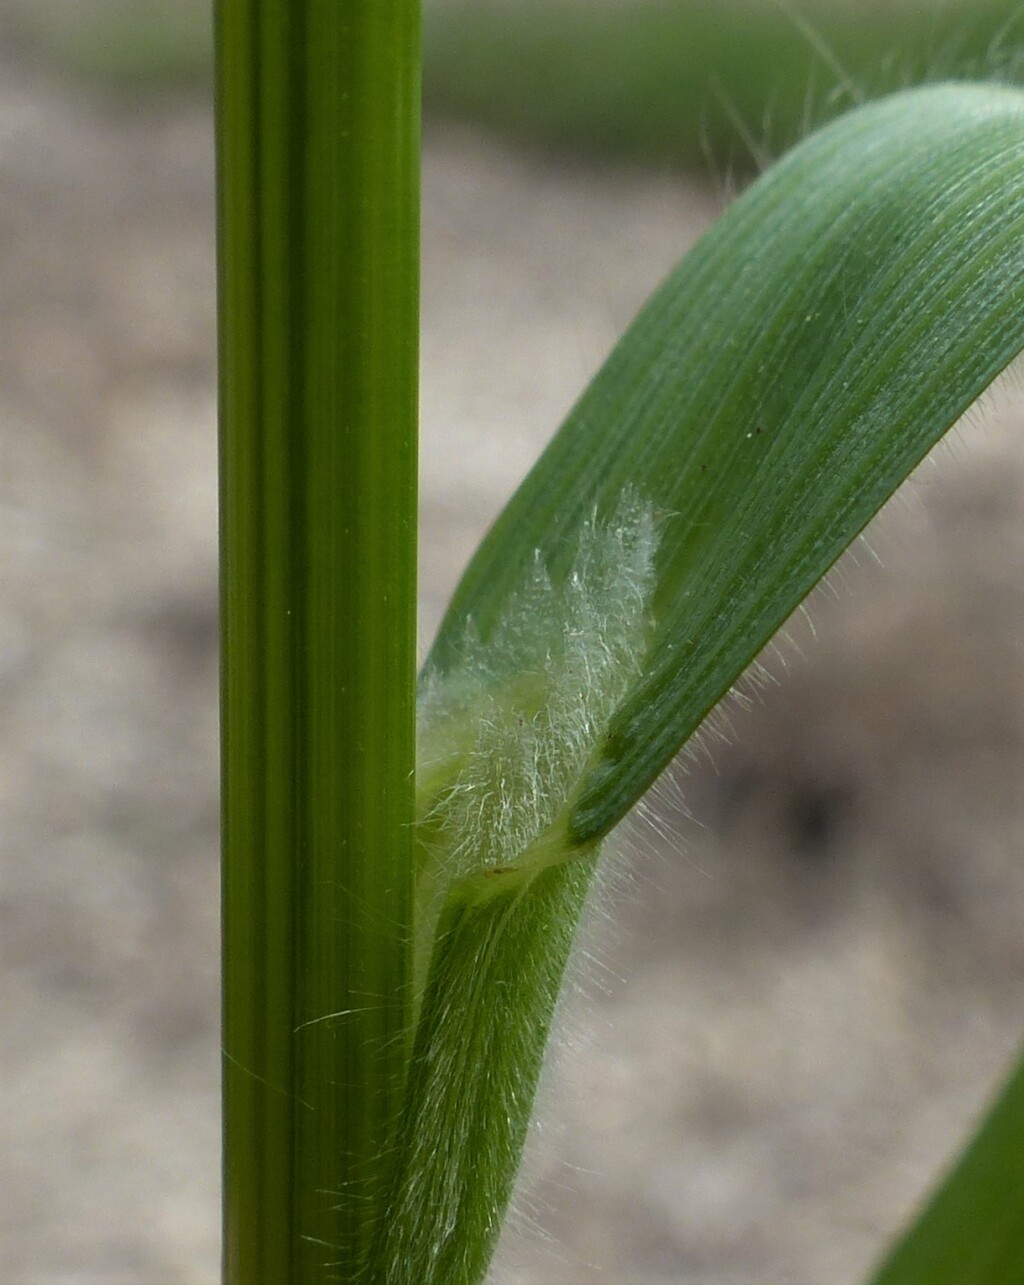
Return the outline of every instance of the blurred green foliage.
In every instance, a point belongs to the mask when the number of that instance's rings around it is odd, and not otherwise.
[[[1016,82],[1024,40],[1024,13],[1018,0],[896,0],[886,5],[837,0],[802,0],[791,5],[765,0],[634,0],[631,4],[581,0],[455,0],[435,12],[426,30],[427,107],[494,126],[515,135],[588,151],[601,151],[694,164],[704,160],[760,166],[815,126],[862,100],[897,88],[945,78],[996,78]]]
[[[212,75],[212,21],[210,0],[91,0],[73,5],[59,0],[10,0],[1,22],[6,43],[36,61],[106,92],[138,94],[209,87]]]
[[[895,0],[888,4],[832,0],[604,0],[434,0],[425,15],[425,103],[429,113],[484,125],[526,142],[693,165],[756,167],[853,102],[907,85],[947,78],[991,78],[1019,84],[1024,56],[1024,9],[1018,0]],[[208,85],[211,64],[209,0],[96,0],[83,4],[15,0],[3,22],[36,56],[106,91],[138,93]]]

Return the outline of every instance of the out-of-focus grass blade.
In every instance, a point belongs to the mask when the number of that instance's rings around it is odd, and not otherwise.
[[[947,85],[906,92],[856,110],[804,142],[749,190],[685,259],[644,308],[482,544],[453,598],[429,662],[441,674],[458,662],[467,620],[485,645],[538,555],[555,579],[567,575],[576,533],[594,512],[610,517],[627,487],[653,507],[660,526],[653,604],[654,633],[639,677],[622,701],[581,780],[568,820],[568,844],[589,844],[623,817],[730,685],[927,450],[1024,346],[1024,93],[1002,87]]]
[[[428,110],[477,121],[520,138],[600,153],[621,153],[703,164],[709,152],[718,164],[752,165],[761,152],[779,153],[811,128],[865,98],[926,81],[999,75],[1019,81],[1024,30],[1018,0],[897,0],[880,6],[820,0],[618,0],[609,4],[588,0],[449,0],[427,9],[425,27],[425,91]]]
[[[170,4],[152,0],[95,0],[90,4],[60,5],[21,3],[9,5],[3,17],[4,33],[20,51],[56,64],[57,68],[99,88],[130,96],[207,87],[212,69],[212,29],[209,0],[175,0]]]
[[[1024,1062],[1020,1063],[961,1159],[875,1277],[872,1285],[1013,1285],[1024,1280]]]

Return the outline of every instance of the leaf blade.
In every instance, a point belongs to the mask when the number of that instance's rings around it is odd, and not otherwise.
[[[987,1285],[1024,1279],[1024,1168],[1020,1162],[1024,1149],[1024,1059],[1013,1072],[959,1160],[872,1279],[872,1285]]]
[[[591,843],[621,819],[754,656],[922,456],[1024,345],[1024,95],[1000,87],[947,85],[896,95],[858,110],[810,138],[745,194],[668,279],[637,318],[484,541],[467,570],[439,632],[429,663],[442,671],[456,660],[458,635],[471,618],[485,644],[528,561],[539,553],[555,575],[564,571],[572,532],[591,511],[610,512],[623,486],[631,485],[664,516],[654,606],[657,632],[640,679],[617,713],[575,803],[571,827],[574,843]]]
[[[421,744],[440,746],[421,763],[420,843],[425,854],[418,899],[423,979],[416,1040],[401,1126],[394,1140],[388,1217],[372,1261],[371,1279],[480,1280],[510,1191],[561,971],[590,877],[599,840],[635,801],[740,672],[927,449],[1024,344],[1024,93],[987,87],[948,86],[910,92],[859,110],[811,139],[748,192],[676,270],[638,318],[484,541],[457,590],[421,679],[421,715],[442,692]],[[631,584],[634,625],[623,634],[622,661],[603,674],[610,708],[585,693],[610,611]],[[557,722],[536,717],[563,680],[578,696],[570,783],[558,760]],[[437,1216],[408,1236],[400,1213],[443,1176],[434,1161],[441,1147],[457,1179]],[[475,870],[451,859],[463,813],[480,819]],[[612,559],[582,557],[588,531],[596,548],[634,550],[634,573],[617,580]],[[531,789],[556,789],[525,826],[501,824]],[[467,1130],[502,1141],[490,1150],[470,1146]]]

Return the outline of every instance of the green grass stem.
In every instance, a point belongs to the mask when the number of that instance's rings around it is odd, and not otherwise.
[[[398,1109],[410,1035],[415,631],[416,401],[418,314],[419,31],[418,0],[221,0],[216,6],[222,497],[225,1278],[229,1285],[291,1285],[352,1277],[376,1223],[388,1133]]]

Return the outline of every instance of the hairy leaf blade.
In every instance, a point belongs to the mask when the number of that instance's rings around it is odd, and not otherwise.
[[[589,844],[621,819],[764,644],[929,448],[1024,345],[1024,94],[1003,87],[946,85],[899,94],[855,111],[807,140],[750,189],[675,270],[635,321],[484,541],[459,585],[429,661],[439,673],[455,663],[468,619],[486,644],[537,549],[555,576],[564,572],[573,534],[593,511],[610,513],[624,488],[633,487],[661,515],[652,640],[640,677],[621,705],[580,786],[569,826],[573,843]]]
[[[482,1277],[517,1165],[557,985],[593,866],[596,843],[627,811],[761,647],[932,444],[1024,345],[1024,94],[991,87],[946,86],[907,93],[859,110],[809,140],[750,190],[675,271],[635,322],[481,546],[459,586],[425,669],[422,705],[438,690],[471,693],[448,708],[454,731],[441,719],[441,755],[420,778],[430,842],[446,833],[432,804],[463,796],[469,811],[535,777],[509,772],[514,757],[460,777],[484,726],[532,729],[537,699],[559,675],[585,683],[595,639],[564,649],[572,662],[559,670],[559,632],[574,640],[580,620],[611,621],[601,602],[625,601],[631,585],[641,652],[624,645],[628,670],[609,707],[582,699],[585,753],[571,775],[537,773],[536,784],[558,782],[524,848],[516,827],[479,836],[479,869],[439,861],[418,892],[421,940],[435,944],[423,987],[403,1121],[392,1143],[391,1196],[366,1279],[475,1282]],[[632,550],[636,566],[620,582],[602,561],[580,559],[588,530],[602,548]],[[402,1212],[450,1180],[434,1217],[411,1232]],[[509,621],[536,612],[551,629],[551,656],[538,649],[538,628]],[[600,568],[592,603],[586,596],[586,566]],[[588,605],[561,618],[557,602]],[[642,536],[647,513],[657,538]],[[535,763],[554,763],[550,745]],[[540,576],[543,593],[524,592]]]

